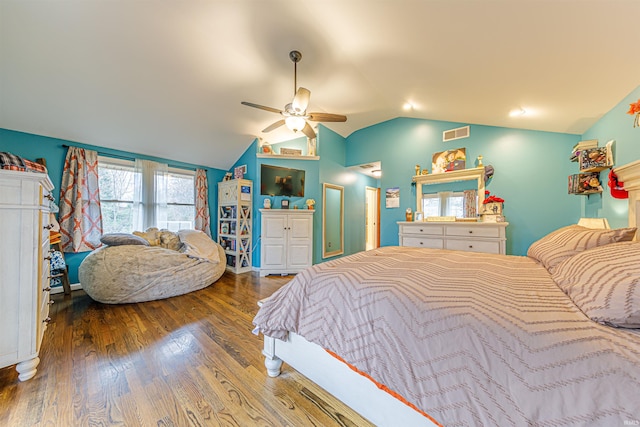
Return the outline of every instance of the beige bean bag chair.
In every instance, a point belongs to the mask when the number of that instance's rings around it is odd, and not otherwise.
[[[141,302],[167,298],[183,294],[204,288],[212,284],[224,273],[226,266],[224,249],[201,231],[189,230],[182,230],[176,233],[149,228],[146,233],[137,233],[143,237],[127,234],[116,234],[106,235],[101,239],[106,245],[94,251],[85,258],[79,268],[79,279],[83,289],[93,299],[99,302],[110,304]],[[149,242],[157,245],[152,246]]]

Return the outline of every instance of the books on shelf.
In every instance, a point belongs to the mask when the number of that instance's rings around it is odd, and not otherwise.
[[[599,178],[599,172],[586,172],[588,173],[583,173],[571,175],[568,178],[568,194],[588,194],[599,193],[603,191]]]
[[[604,147],[594,148],[583,150],[580,152],[579,157],[580,172],[597,172],[613,166],[612,145],[613,141],[609,141]]]
[[[578,161],[581,152],[590,149],[597,148],[598,144],[598,140],[596,139],[581,141],[575,145],[572,149],[570,159],[572,161]]]

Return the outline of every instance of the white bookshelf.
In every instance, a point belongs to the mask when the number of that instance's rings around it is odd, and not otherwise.
[[[252,181],[243,179],[235,179],[218,183],[218,222],[217,226],[218,242],[225,250],[227,270],[237,274],[251,271],[252,267],[252,206],[253,194]]]

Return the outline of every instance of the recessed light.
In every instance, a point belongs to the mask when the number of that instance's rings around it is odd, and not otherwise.
[[[509,113],[510,118],[511,117],[516,117],[523,116],[527,114],[527,111],[523,108],[518,108],[513,110]]]
[[[414,109],[414,105],[410,102],[405,102],[403,105],[403,109],[406,111],[412,110]]]

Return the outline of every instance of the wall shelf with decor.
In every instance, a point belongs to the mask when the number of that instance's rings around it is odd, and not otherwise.
[[[568,194],[581,195],[601,194],[603,190],[600,179],[600,172],[613,167],[613,161],[612,146],[614,141],[610,140],[604,147],[597,147],[597,140],[580,141],[572,151],[571,160],[579,163],[579,173],[568,176]]]
[[[298,160],[318,160],[321,158],[318,156],[295,155],[286,155],[272,154],[268,154],[258,153],[256,158],[270,158],[275,159]]]

